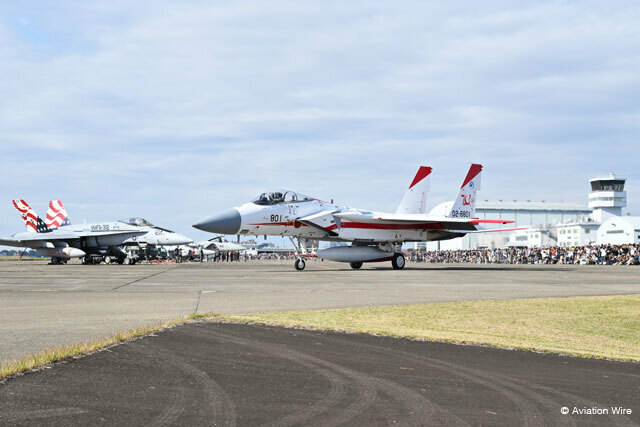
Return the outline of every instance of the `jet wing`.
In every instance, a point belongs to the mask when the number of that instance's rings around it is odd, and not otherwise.
[[[143,231],[121,231],[92,231],[70,232],[33,233],[19,233],[19,237],[12,237],[0,239],[0,245],[24,247],[40,242],[64,241],[78,239],[82,237],[113,235],[119,235],[128,234],[132,236],[137,236],[145,234],[147,233]]]
[[[476,218],[472,219],[460,218],[437,217],[423,214],[363,214],[355,212],[335,213],[335,217],[345,220],[350,221],[355,224],[363,223],[370,224],[376,224],[376,228],[387,229],[404,229],[427,230],[448,230],[465,233],[478,231],[478,225],[483,223],[500,224],[506,224],[514,222],[509,220],[485,220]]]
[[[299,222],[315,228],[319,230],[324,231],[329,236],[338,236],[338,232],[332,231],[337,228],[337,222],[333,215],[335,211],[327,210],[303,217],[298,219]]]

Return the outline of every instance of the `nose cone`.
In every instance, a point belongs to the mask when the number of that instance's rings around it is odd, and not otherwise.
[[[193,240],[189,238],[178,233],[173,233],[169,236],[168,240],[171,241],[167,244],[174,245],[183,245],[193,243]]]
[[[236,209],[230,209],[206,218],[193,225],[194,228],[212,233],[223,234],[235,234],[240,230],[241,222],[241,217],[239,211]]]

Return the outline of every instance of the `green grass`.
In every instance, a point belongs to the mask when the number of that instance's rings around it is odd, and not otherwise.
[[[358,308],[327,310],[295,311],[223,316],[230,321],[266,324],[293,327],[361,333],[416,339],[481,345],[511,349],[531,350],[584,357],[613,359],[627,361],[640,361],[640,295],[618,296],[499,300]]]
[[[31,257],[27,257],[27,256],[20,258],[21,257],[9,256],[0,256],[0,261],[31,261],[42,260],[46,260],[49,258]]]

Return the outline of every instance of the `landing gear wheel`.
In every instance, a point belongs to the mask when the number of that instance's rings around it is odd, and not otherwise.
[[[131,264],[131,258],[127,256],[123,261],[124,264],[127,265]]]
[[[106,264],[110,264],[112,262],[112,258],[110,256],[106,256],[104,259],[104,261]]]
[[[351,262],[350,265],[352,269],[360,269],[362,267],[363,263],[361,262]]]
[[[303,271],[306,265],[306,264],[304,260],[300,258],[297,258],[294,265],[296,270]]]
[[[404,268],[405,264],[405,258],[403,254],[401,253],[395,253],[392,259],[392,263],[393,269],[399,270]]]

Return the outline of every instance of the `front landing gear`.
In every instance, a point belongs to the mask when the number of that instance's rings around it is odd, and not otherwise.
[[[296,270],[300,271],[304,270],[304,269],[306,265],[305,261],[301,258],[296,258],[294,265]]]
[[[350,265],[352,269],[360,269],[362,267],[363,263],[364,262],[350,262]]]
[[[405,258],[403,254],[401,253],[395,253],[393,256],[392,261],[392,265],[393,269],[399,270],[404,268],[405,264]]]

